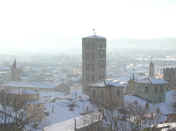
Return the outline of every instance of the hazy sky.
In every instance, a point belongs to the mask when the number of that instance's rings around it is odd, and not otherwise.
[[[76,46],[80,46],[81,37],[93,34],[92,33],[92,28],[96,29],[97,34],[105,36],[109,39],[126,38],[140,38],[138,39],[149,38],[176,37],[176,0],[0,0],[0,51],[11,50],[15,49],[24,50],[24,49],[29,50],[32,48],[37,51],[44,49],[51,48],[57,48],[61,46],[60,48],[67,48],[74,45]],[[78,43],[80,45],[76,45]]]

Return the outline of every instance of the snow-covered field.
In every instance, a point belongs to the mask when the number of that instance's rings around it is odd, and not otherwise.
[[[43,103],[44,103],[47,113],[48,111],[48,115],[40,124],[40,130],[47,126],[57,123],[67,120],[71,119],[71,118],[79,116],[82,113],[92,111],[96,111],[96,106],[91,104],[88,97],[82,94],[80,90],[72,90],[70,95],[65,95],[62,93],[57,92],[55,93],[50,94],[49,92],[48,94],[42,93],[41,96],[42,96],[40,101]],[[74,105],[73,107],[71,106]]]

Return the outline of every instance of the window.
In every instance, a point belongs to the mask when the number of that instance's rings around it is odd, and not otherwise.
[[[92,81],[94,82],[95,81],[95,77],[93,75],[92,77]]]
[[[146,85],[145,90],[145,92],[148,93],[148,87]]]
[[[103,48],[103,44],[100,44],[100,48]]]
[[[157,93],[157,87],[155,87],[155,93]]]
[[[120,97],[120,92],[118,88],[116,92],[118,97],[119,95]]]
[[[161,85],[160,87],[160,91],[162,94],[163,90],[163,87]]]
[[[102,49],[99,53],[100,58],[101,57],[104,57],[105,55],[105,53]]]

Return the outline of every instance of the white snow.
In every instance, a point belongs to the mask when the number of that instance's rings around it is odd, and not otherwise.
[[[50,114],[41,122],[40,127],[41,129],[47,126],[53,125],[55,123],[59,123],[73,118],[76,117],[80,116],[80,114],[87,112],[92,112],[97,111],[97,109],[96,105],[91,104],[88,97],[87,96],[82,94],[81,91],[72,91],[70,95],[65,96],[62,94],[57,94],[50,96],[51,95],[45,96],[43,97],[41,101],[45,103],[44,106],[45,104],[46,111]],[[69,105],[74,103],[75,105],[75,107],[71,111]]]
[[[105,81],[102,81],[92,84],[90,84],[90,86],[97,87],[107,87],[105,86],[107,85],[115,87],[126,87],[127,83],[122,81],[117,80],[113,80],[109,79],[104,82]],[[106,83],[106,85],[104,84]]]
[[[99,121],[103,119],[102,118],[101,113],[97,112],[95,112],[85,115],[73,118],[66,121],[65,121],[55,124],[52,125],[44,128],[44,131],[73,131],[75,130],[75,126],[76,124],[76,128],[79,129],[83,127],[87,126],[91,124]]]
[[[168,91],[166,95],[166,102],[168,105],[169,106],[175,106],[176,104],[176,90],[170,90],[172,91]]]

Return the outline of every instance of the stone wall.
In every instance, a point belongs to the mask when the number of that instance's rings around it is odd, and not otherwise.
[[[163,76],[164,80],[168,81],[169,83],[169,87],[172,88],[176,88],[176,68],[167,68],[163,69]]]
[[[90,87],[91,91],[90,96],[91,100],[97,104],[98,105],[107,106],[105,107],[118,106],[122,106],[123,104],[123,87]]]

